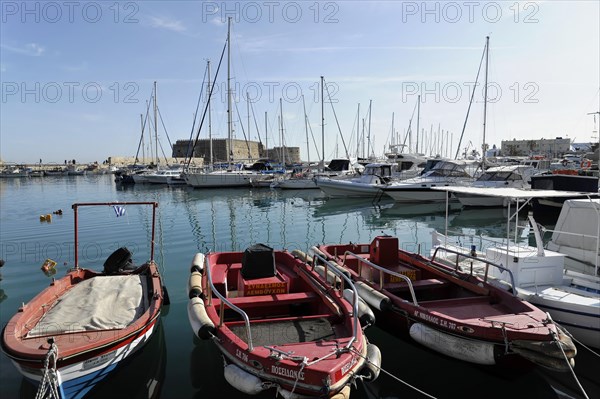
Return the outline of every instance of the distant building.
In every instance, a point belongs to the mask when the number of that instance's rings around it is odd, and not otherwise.
[[[262,143],[254,141],[237,140],[232,140],[233,153],[233,157],[232,161],[243,161],[251,159],[268,158],[277,162],[282,162],[282,154],[281,147],[276,147],[267,151],[264,147]],[[195,147],[192,140],[177,140],[173,147],[172,157],[185,158],[191,155],[195,158],[203,158],[206,165],[210,162],[210,140],[207,139],[197,140]],[[214,162],[229,162],[229,139],[212,139],[213,155]],[[285,151],[285,159],[286,163],[300,163],[300,151],[299,147],[284,147]]]
[[[214,162],[225,162],[229,161],[229,155],[231,151],[232,157],[231,161],[238,161],[252,159],[258,159],[262,157],[263,149],[262,143],[252,141],[238,140],[236,139],[232,140],[232,149],[230,152],[228,139],[212,139],[213,157]],[[191,155],[198,158],[204,158],[206,164],[210,163],[210,140],[207,139],[197,140],[195,147],[193,144],[195,142],[188,140],[177,140],[173,147],[173,157],[188,157]]]
[[[552,158],[559,158],[571,150],[571,140],[568,138],[565,139],[558,137],[554,139],[526,140],[517,140],[515,139],[501,142],[501,151],[503,156],[519,156],[542,155]]]
[[[285,155],[285,160],[286,164],[299,163],[301,162],[300,151],[299,147],[287,147],[283,147],[283,153],[282,151],[282,147],[275,147],[268,150],[268,158],[276,162],[281,163],[283,160],[283,155]],[[267,157],[266,154],[264,154],[264,157]]]

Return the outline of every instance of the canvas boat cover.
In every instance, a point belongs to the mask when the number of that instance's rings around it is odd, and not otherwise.
[[[27,337],[76,332],[121,329],[131,324],[145,312],[148,301],[145,286],[140,275],[120,275],[118,276],[99,276],[91,278],[77,284],[56,301],[55,305],[44,315],[33,329],[28,332]]]
[[[600,199],[570,200],[565,201],[553,232],[551,240],[547,245],[548,249],[566,254],[576,259],[592,264],[596,263],[598,255],[598,230],[600,222]]]

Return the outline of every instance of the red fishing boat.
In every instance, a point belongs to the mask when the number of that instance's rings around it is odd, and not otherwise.
[[[378,325],[394,333],[403,333],[422,345],[446,355],[462,360],[484,365],[505,364],[520,357],[547,368],[564,371],[574,364],[576,349],[572,341],[551,319],[549,315],[516,296],[514,286],[512,292],[488,283],[487,276],[482,280],[470,273],[435,262],[420,255],[399,249],[397,237],[378,236],[369,244],[322,245],[312,249],[321,258],[333,260],[341,270],[351,276],[360,295],[374,310]],[[501,266],[485,260],[487,267],[497,267],[511,273]]]
[[[28,303],[20,307],[4,328],[2,334],[2,349],[25,378],[39,385],[38,394],[42,397],[81,398],[113,370],[119,363],[144,345],[155,331],[166,293],[162,284],[157,264],[154,260],[154,224],[157,202],[122,202],[117,203],[81,203],[73,205],[75,226],[74,267],[62,278],[55,280]],[[150,245],[149,261],[140,266],[134,266],[131,251],[123,247],[112,253],[104,263],[104,270],[100,272],[80,267],[78,257],[78,208],[93,206],[112,206],[122,214],[127,205],[148,205],[152,207],[152,235]]]
[[[224,371],[226,380],[237,389],[248,394],[255,394],[271,388],[286,398],[307,396],[325,398],[337,398],[348,397],[351,383],[357,378],[375,379],[379,373],[380,355],[378,347],[367,343],[358,318],[358,296],[350,279],[339,277],[341,283],[337,288],[328,284],[313,267],[287,251],[277,251],[258,243],[243,252],[197,253],[193,259],[188,290],[189,294],[188,315],[194,333],[201,339],[211,339],[223,354],[227,364]],[[344,298],[344,288],[355,295]]]

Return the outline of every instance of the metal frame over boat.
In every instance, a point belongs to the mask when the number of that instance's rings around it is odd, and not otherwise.
[[[74,243],[74,267],[68,271],[65,277],[55,280],[28,303],[23,305],[4,327],[1,340],[2,349],[25,378],[39,384],[39,393],[49,389],[50,396],[65,398],[81,398],[114,369],[122,361],[144,345],[155,331],[165,297],[165,292],[154,256],[154,223],[158,202],[110,202],[106,203],[77,203],[73,205],[75,230]],[[125,248],[121,248],[113,253],[104,264],[104,272],[98,272],[80,267],[78,255],[78,208],[90,206],[118,206],[140,205],[152,206],[152,227],[150,247],[150,260],[137,268],[131,262],[131,253]]]
[[[552,321],[546,313],[505,290],[490,284],[486,278],[482,279],[414,253],[398,249],[398,238],[378,235],[370,244],[355,244],[323,245],[313,248],[314,252],[333,260],[343,272],[350,275],[360,295],[373,309],[379,325],[395,334],[407,334],[418,343],[443,354],[462,360],[485,365],[503,364],[520,357],[547,368],[562,371],[568,371],[576,353],[574,344]],[[510,271],[487,260],[489,268],[497,268],[511,275]]]
[[[314,268],[287,251],[274,251],[259,243],[243,252],[197,253],[192,262],[188,291],[189,295],[188,314],[193,331],[200,339],[211,339],[222,353],[227,364],[224,370],[226,380],[237,389],[248,394],[255,394],[273,387],[285,398],[310,396],[323,398],[338,397],[337,394],[349,395],[350,384],[357,378],[375,379],[379,373],[380,355],[378,348],[367,342],[360,325],[358,313],[358,295],[351,281],[344,276],[339,276],[340,287],[333,287],[323,280]],[[349,301],[344,296],[344,287],[350,290]]]

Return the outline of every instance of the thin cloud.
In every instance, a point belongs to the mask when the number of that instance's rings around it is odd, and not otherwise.
[[[150,17],[150,22],[152,27],[169,30],[180,33],[187,31],[187,29],[182,21],[163,17]]]
[[[16,47],[4,44],[0,44],[0,48],[19,54],[29,56],[41,56],[45,52],[45,48],[40,45],[36,43],[28,43],[21,47]]]

